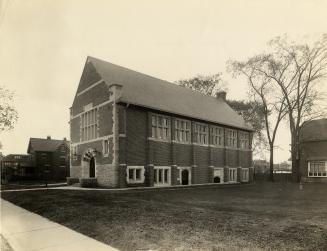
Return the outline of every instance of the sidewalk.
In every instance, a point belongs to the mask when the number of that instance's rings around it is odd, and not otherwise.
[[[70,229],[24,209],[2,199],[1,200],[1,227],[0,231],[4,237],[15,251],[43,250],[46,251],[99,251],[118,251],[118,250],[100,242]]]

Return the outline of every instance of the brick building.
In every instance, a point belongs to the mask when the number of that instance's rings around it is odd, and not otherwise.
[[[2,177],[4,177],[4,173],[3,173],[6,168],[8,168],[12,170],[12,175],[14,179],[27,178],[33,178],[35,174],[35,168],[32,161],[32,156],[27,154],[10,154],[2,158],[1,163],[1,171]]]
[[[46,138],[30,138],[27,152],[31,155],[32,162],[35,169],[35,178],[40,179],[46,177],[53,180],[62,180],[69,176],[70,152],[70,147],[69,149],[70,142],[65,139],[61,140],[57,140],[53,139],[49,136]]]
[[[230,108],[226,102],[226,93],[222,92],[216,98],[207,96],[162,80],[121,67],[92,57],[88,57],[78,87],[70,112],[71,156],[70,176],[74,178],[96,178],[99,185],[114,187],[143,186],[162,186],[215,183],[250,182],[253,174],[251,145],[252,135],[252,130],[235,111]]]
[[[301,180],[307,182],[327,182],[327,118],[304,123],[301,129],[300,134],[300,170]]]

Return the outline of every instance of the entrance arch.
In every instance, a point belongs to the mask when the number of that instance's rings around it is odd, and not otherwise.
[[[218,176],[214,177],[214,183],[220,183],[221,181],[220,182],[220,178],[221,177]]]
[[[83,156],[83,162],[85,163],[84,168],[85,171],[84,172],[86,176],[86,177],[95,178],[96,176],[96,155],[97,151],[95,149],[89,148],[90,149],[86,150]]]

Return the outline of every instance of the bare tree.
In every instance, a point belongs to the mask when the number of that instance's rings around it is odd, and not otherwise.
[[[231,61],[229,63],[229,68],[233,73],[234,76],[237,76],[241,74],[246,77],[250,86],[249,96],[253,101],[255,103],[263,109],[262,113],[264,117],[264,123],[269,149],[270,159],[269,157],[270,171],[270,181],[274,181],[274,177],[273,173],[274,169],[274,156],[275,142],[277,131],[281,121],[285,117],[287,110],[285,99],[281,93],[276,92],[272,85],[271,80],[259,71],[257,69],[261,64],[261,57],[254,57],[245,62]]]
[[[324,35],[314,43],[300,43],[290,42],[287,36],[274,38],[268,43],[270,52],[260,54],[251,58],[248,62],[256,62],[254,69],[257,74],[263,79],[274,85],[276,91],[281,92],[281,98],[287,109],[287,117],[289,122],[291,137],[291,147],[292,171],[293,181],[297,182],[300,180],[299,163],[299,133],[303,122],[321,117],[325,114],[323,109],[319,109],[319,103],[324,95],[319,91],[318,87],[322,80],[325,79],[327,72],[327,35]]]

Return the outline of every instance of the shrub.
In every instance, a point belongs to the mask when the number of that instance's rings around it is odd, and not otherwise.
[[[71,185],[75,183],[79,183],[79,178],[69,177],[65,178],[67,179],[67,185]]]
[[[95,178],[82,178],[81,177],[80,182],[81,187],[97,187],[98,183],[97,185],[97,179]]]

